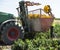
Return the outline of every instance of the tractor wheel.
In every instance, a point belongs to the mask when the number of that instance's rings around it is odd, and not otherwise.
[[[2,33],[2,37],[1,37],[4,43],[7,44],[11,44],[16,40],[20,38],[23,39],[24,37],[24,29],[23,31],[22,26],[16,25],[15,22],[8,22],[10,23],[6,23],[2,28],[2,32],[0,33]]]

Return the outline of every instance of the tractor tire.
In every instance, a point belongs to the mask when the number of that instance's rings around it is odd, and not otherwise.
[[[13,44],[14,41],[19,39],[19,38],[23,39],[24,37],[24,30],[22,29],[23,27],[15,24],[15,22],[10,22],[6,23],[2,28],[2,32],[1,30],[2,35],[1,38],[5,44]]]

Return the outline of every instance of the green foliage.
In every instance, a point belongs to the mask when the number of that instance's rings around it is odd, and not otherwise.
[[[56,24],[54,28],[54,33],[57,38],[60,38],[60,24]]]
[[[24,50],[25,44],[21,39],[19,39],[16,41],[15,42],[12,47],[12,50],[21,50],[19,49]]]
[[[60,24],[56,24],[54,28],[54,32],[57,33],[59,33],[60,31]]]
[[[60,40],[58,39],[52,39],[51,40],[49,31],[47,32],[46,32],[42,33],[44,32],[38,33],[37,32],[34,38],[35,39],[25,39],[25,41],[24,41],[20,39],[19,39],[16,41],[15,42],[12,46],[12,50],[60,50]],[[55,25],[54,29],[54,33],[58,35],[56,36],[60,36],[60,25],[58,24],[59,25]]]
[[[21,50],[19,49],[24,50],[51,50],[60,49],[60,43],[58,46],[58,44],[60,40],[47,39],[42,39],[36,38],[38,39],[34,39],[32,40],[26,39],[24,42],[20,39],[14,43],[13,47],[12,45],[12,50],[17,50],[15,49]],[[18,43],[18,41],[19,41],[19,42]],[[20,43],[20,41],[21,41],[21,42]]]

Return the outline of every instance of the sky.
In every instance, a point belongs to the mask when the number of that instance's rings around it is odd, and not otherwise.
[[[59,7],[60,3],[60,0],[23,0],[25,1],[38,2],[42,5],[38,6],[36,6],[28,7],[29,11],[32,10],[40,8],[42,8],[46,5],[50,5],[50,6],[52,10],[52,12],[56,18],[60,18],[60,5]],[[18,16],[16,8],[19,6],[18,2],[22,0],[0,0],[0,12],[5,12],[13,14],[16,16]]]

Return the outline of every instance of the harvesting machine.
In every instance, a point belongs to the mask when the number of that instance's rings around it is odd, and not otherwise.
[[[11,44],[16,40],[19,38],[24,39],[25,37],[25,35],[29,34],[28,35],[33,32],[37,32],[46,31],[49,29],[52,24],[54,17],[51,12],[51,9],[49,5],[47,5],[43,8],[45,9],[41,9],[41,8],[36,10],[30,11],[28,13],[28,9],[27,6],[40,5],[39,3],[36,3],[28,1],[20,1],[19,3],[19,7],[15,9],[17,9],[19,18],[18,19],[14,18],[14,16],[12,14],[0,12],[0,36],[2,41],[7,44]],[[42,13],[43,10],[44,13]]]

